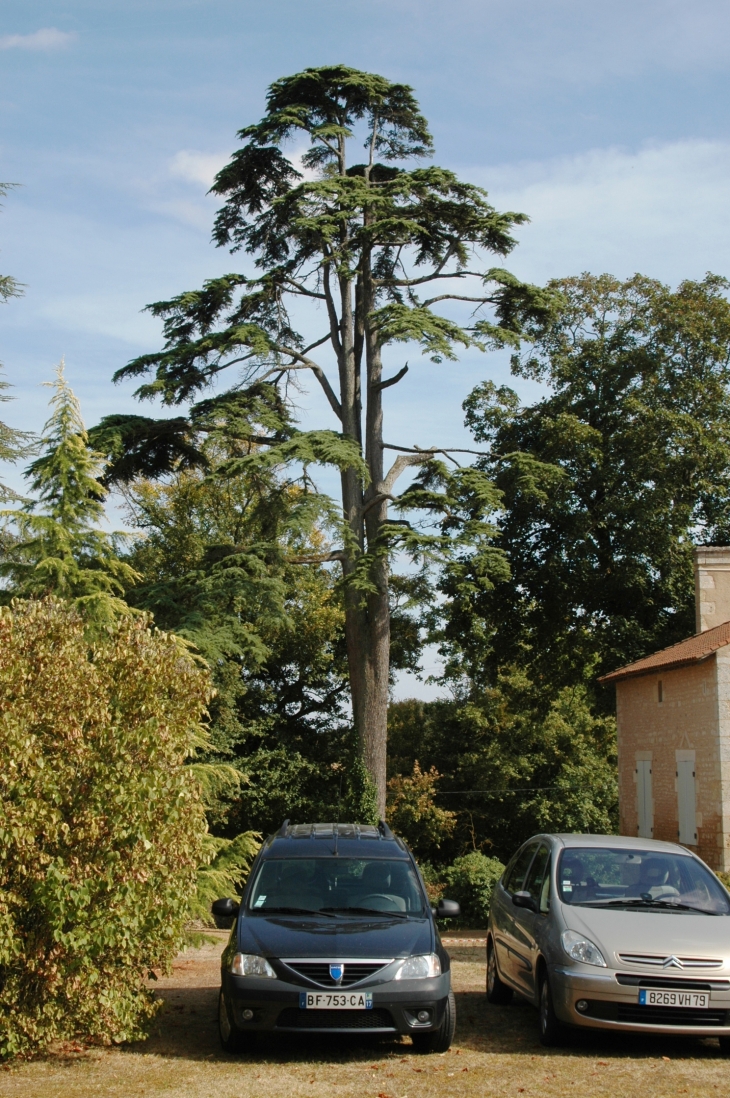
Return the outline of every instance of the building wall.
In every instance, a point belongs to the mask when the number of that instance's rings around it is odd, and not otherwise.
[[[730,804],[725,808],[729,818],[723,823],[723,769],[730,775],[730,646],[698,664],[627,679],[616,683],[619,767],[620,833],[635,836],[638,832],[637,759],[651,758],[653,811],[653,839],[679,842],[679,821],[677,779],[677,752],[685,759],[694,750],[697,843],[687,844],[714,869],[725,869],[730,860],[726,836],[730,836]],[[718,655],[720,659],[719,693],[718,688]]]

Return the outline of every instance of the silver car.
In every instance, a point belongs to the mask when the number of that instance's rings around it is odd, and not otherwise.
[[[517,851],[496,887],[490,912],[487,943],[487,996],[490,1003],[507,1004],[515,991],[538,1007],[541,1039],[546,1046],[561,1043],[572,1026],[607,1030],[718,1036],[723,1053],[730,1056],[730,895],[701,859],[677,844],[627,837],[568,834],[534,836]]]

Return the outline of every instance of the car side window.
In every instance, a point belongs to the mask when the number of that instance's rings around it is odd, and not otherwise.
[[[524,889],[524,885],[531,862],[539,844],[536,842],[530,842],[518,853],[511,870],[506,878],[504,886],[507,891],[511,894]]]
[[[541,842],[540,847],[532,862],[523,887],[535,901],[536,908],[539,905],[542,892],[542,885],[550,857],[550,849],[546,843]]]
[[[550,912],[551,882],[551,859],[548,857],[548,862],[546,867],[545,874],[540,896],[539,909],[541,913],[546,914]]]

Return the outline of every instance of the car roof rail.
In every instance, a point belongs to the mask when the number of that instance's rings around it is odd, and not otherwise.
[[[384,820],[380,820],[378,824],[378,830],[380,831],[382,838],[387,839],[395,839],[396,837],[388,825]]]
[[[277,837],[287,837],[287,830],[290,822],[288,818],[285,819],[277,833]]]

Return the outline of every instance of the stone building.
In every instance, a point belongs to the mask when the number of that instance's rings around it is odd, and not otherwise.
[[[695,551],[696,635],[605,676],[601,680],[616,685],[621,833],[678,842],[696,851],[713,869],[730,871],[730,547],[705,547]]]

